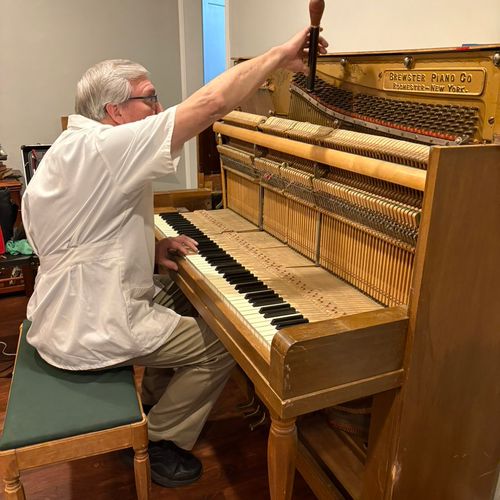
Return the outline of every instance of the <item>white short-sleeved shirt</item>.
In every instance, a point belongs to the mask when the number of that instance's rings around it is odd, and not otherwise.
[[[176,171],[178,157],[170,149],[176,107],[139,121],[117,126],[104,125],[79,115],[70,115],[67,130],[61,134],[46,154],[25,192],[22,205],[23,222],[30,242],[41,261],[33,294],[28,305],[27,316],[32,322],[27,339],[47,362],[62,368],[76,370],[101,368],[152,352],[163,344],[179,321],[179,316],[171,310],[153,303],[154,231],[152,180]]]

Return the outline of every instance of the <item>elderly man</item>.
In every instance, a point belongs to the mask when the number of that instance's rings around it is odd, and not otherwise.
[[[226,381],[234,361],[202,319],[183,315],[187,301],[171,283],[153,282],[154,261],[172,270],[178,268],[170,257],[196,251],[196,242],[185,236],[165,239],[154,245],[152,180],[175,171],[183,144],[249,97],[273,70],[281,67],[304,72],[303,58],[308,46],[308,30],[303,30],[290,40],[258,57],[233,67],[178,105],[163,111],[146,68],[127,60],[110,60],[96,64],[83,75],[77,86],[76,114],[69,117],[68,127],[52,145],[27,188],[23,200],[23,219],[29,240],[41,260],[34,294],[28,304],[28,318],[33,322],[27,339],[47,362],[67,370],[93,370],[122,365],[137,365],[146,367],[143,383],[143,401],[152,407],[148,415],[152,480],[167,487],[188,484],[199,478],[202,470],[201,462],[188,451],[193,447],[207,417]],[[167,308],[154,300],[161,284],[168,292]],[[322,38],[319,51],[325,52],[326,43]]]

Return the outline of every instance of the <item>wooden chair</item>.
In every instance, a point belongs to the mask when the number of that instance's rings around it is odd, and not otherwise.
[[[2,437],[0,441],[0,468],[4,481],[4,499],[24,500],[25,496],[20,477],[21,471],[45,465],[68,461],[132,447],[135,451],[134,464],[136,489],[139,500],[148,500],[150,491],[150,469],[149,464],[147,423],[136,388],[132,368],[128,367],[90,372],[75,372],[58,369],[46,363],[26,341],[26,336],[30,323],[26,320],[22,326]]]

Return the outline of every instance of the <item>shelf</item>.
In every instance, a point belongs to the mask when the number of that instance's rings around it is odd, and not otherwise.
[[[331,498],[338,499],[349,498],[342,494],[342,488],[355,500],[360,499],[364,469],[365,453],[360,443],[344,432],[332,429],[328,424],[325,416],[319,413],[305,417],[300,420],[298,427],[299,441],[299,456],[297,460],[297,468],[319,498]]]

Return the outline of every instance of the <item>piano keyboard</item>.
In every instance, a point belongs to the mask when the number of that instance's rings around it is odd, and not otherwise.
[[[342,292],[357,312],[381,307],[367,297],[347,285],[261,231],[243,219],[227,221],[227,226],[222,221],[228,216],[236,216],[229,211],[215,211],[219,216],[212,225],[213,216],[197,217],[201,212],[182,214],[172,213],[155,215],[155,227],[165,237],[172,237],[184,234],[198,241],[199,253],[186,256],[186,260],[198,272],[221,299],[247,324],[257,340],[269,349],[274,336],[280,329],[299,324],[326,319],[346,314],[345,308],[331,305],[324,292],[304,283],[304,276],[310,275],[319,284],[326,278],[325,289],[331,290],[333,282],[342,297]],[[248,243],[248,239],[262,242],[266,236],[272,240],[269,250],[282,261],[274,260],[266,254],[266,248],[258,248]],[[236,225],[242,232],[237,234],[233,229]],[[187,219],[196,219],[196,225]]]

